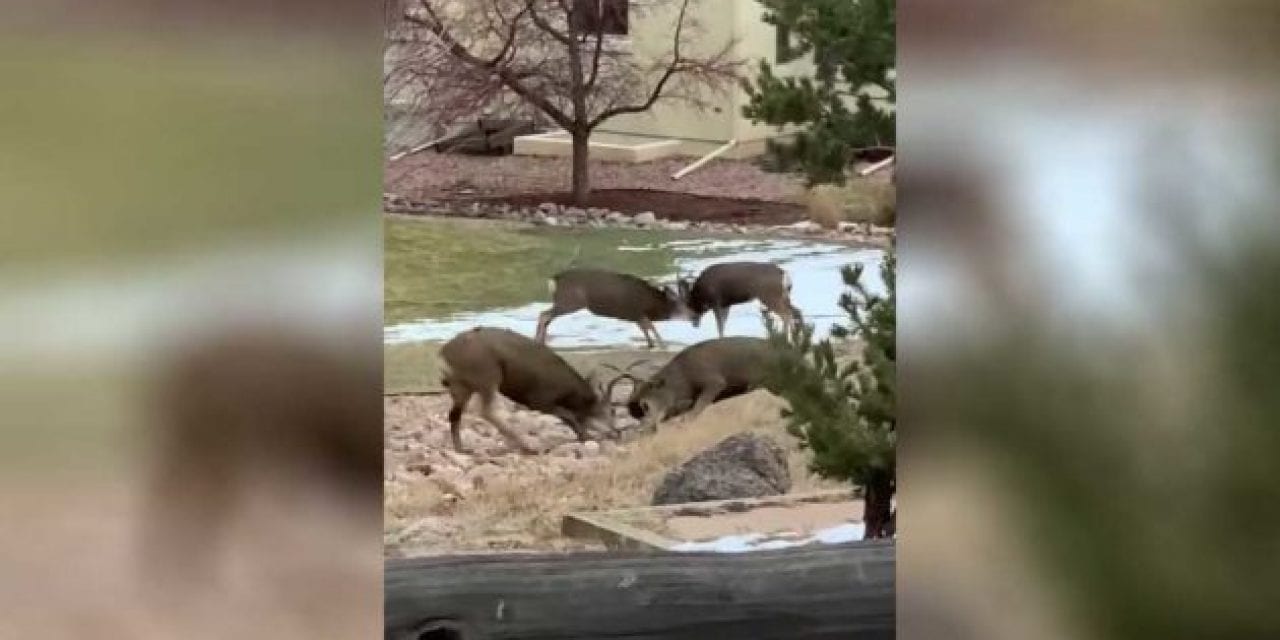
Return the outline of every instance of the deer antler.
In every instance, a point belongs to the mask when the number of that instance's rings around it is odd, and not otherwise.
[[[628,373],[638,365],[647,363],[651,360],[647,358],[643,358],[633,362],[625,367],[621,369],[611,364],[607,363],[601,364],[602,368],[606,368],[622,374]]]
[[[618,382],[624,380],[630,380],[635,385],[643,384],[643,380],[627,372],[621,372],[609,381],[605,386],[603,390],[603,398],[612,404],[613,392]]]

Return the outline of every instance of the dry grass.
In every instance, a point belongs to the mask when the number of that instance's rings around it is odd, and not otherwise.
[[[892,182],[878,177],[866,178],[851,178],[844,186],[820,185],[806,191],[804,200],[811,219],[828,229],[834,228],[841,222],[865,222],[883,226],[893,225],[896,209],[896,189]]]
[[[537,465],[536,460],[525,461],[519,480],[499,480],[461,500],[450,502],[433,489],[397,489],[386,494],[389,533],[398,529],[397,542],[412,553],[467,549],[561,549],[587,546],[581,541],[566,540],[560,535],[561,518],[570,511],[610,509],[648,505],[654,489],[664,474],[698,452],[737,432],[753,432],[772,435],[788,452],[794,492],[838,488],[844,485],[819,479],[807,472],[807,455],[799,450],[796,440],[786,433],[778,413],[783,401],[762,391],[715,404],[694,422],[675,421],[662,425],[656,435],[628,444],[626,451],[596,463],[586,462],[567,473]],[[414,518],[442,517],[448,520],[447,531],[433,531],[436,540],[424,546],[408,530]]]

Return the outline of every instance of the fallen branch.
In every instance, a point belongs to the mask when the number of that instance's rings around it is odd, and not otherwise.
[[[883,160],[859,171],[858,174],[861,177],[865,177],[877,172],[894,163],[897,155],[892,155]]]
[[[408,150],[397,153],[389,157],[389,162],[394,162],[410,155],[418,153],[431,148],[447,140],[452,135],[445,135],[432,140],[426,143],[419,145]]]

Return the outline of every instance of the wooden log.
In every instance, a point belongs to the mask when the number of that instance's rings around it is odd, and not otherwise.
[[[889,541],[801,547],[748,553],[607,553],[459,556],[387,560],[384,582],[385,639],[390,640],[464,640],[580,638],[751,638],[755,640],[774,638],[890,639],[895,633],[895,546]]]

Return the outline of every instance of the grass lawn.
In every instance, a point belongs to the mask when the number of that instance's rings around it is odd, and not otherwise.
[[[560,229],[532,229],[494,221],[388,216],[384,218],[385,245],[384,294],[385,323],[392,324],[412,319],[444,317],[454,313],[517,305],[548,298],[546,282],[550,276],[569,265],[577,252],[575,264],[606,267],[645,276],[658,276],[673,269],[674,254],[671,250],[621,251],[617,247],[653,244],[672,239],[671,232],[613,229],[570,230]],[[388,345],[384,346],[384,391],[389,393],[438,389],[441,371],[437,354],[439,342]],[[590,370],[602,356],[570,353],[563,354],[572,363]],[[624,351],[609,354],[609,361],[626,359],[634,352]]]
[[[562,229],[529,229],[510,224],[481,221],[387,216],[384,223],[384,321],[390,325],[411,319],[444,317],[454,313],[525,304],[532,301],[547,299],[547,279],[571,264],[606,267],[645,276],[656,276],[672,269],[674,253],[665,249],[649,251],[620,251],[617,247],[649,244],[671,239],[669,232],[613,229],[570,230]]]

